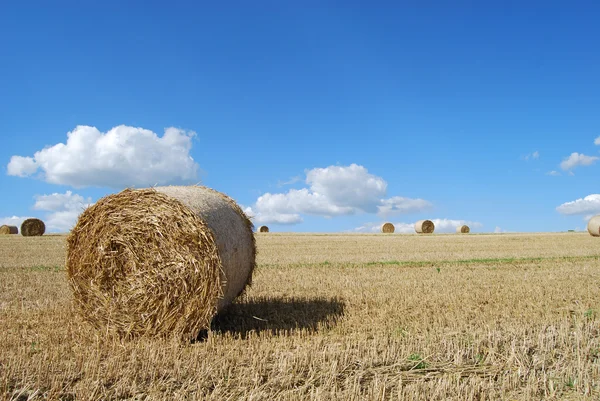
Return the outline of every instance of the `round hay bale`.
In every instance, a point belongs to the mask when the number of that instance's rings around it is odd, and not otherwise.
[[[269,230],[268,226],[263,226],[265,225],[261,226],[260,227],[258,231],[258,232],[263,233],[268,233],[269,231]]]
[[[415,223],[415,231],[420,234],[430,234],[434,232],[435,227],[434,223],[430,220],[420,220]]]
[[[394,225],[391,223],[387,222],[382,225],[381,230],[382,233],[394,233],[395,229]]]
[[[0,235],[7,235],[14,234],[18,234],[18,228],[15,226],[6,225],[2,225],[1,227],[0,225]]]
[[[29,218],[24,220],[21,226],[20,232],[24,236],[42,236],[45,232],[45,225],[43,221],[39,219],[35,218]]]
[[[594,216],[589,220],[587,225],[587,229],[590,234],[591,235],[595,237],[600,237],[600,215],[595,215],[597,216]]]
[[[466,234],[470,233],[470,229],[469,226],[465,225],[460,225],[462,226],[457,227],[456,232],[460,234]]]
[[[98,328],[115,332],[126,337],[143,335],[167,337],[174,336],[184,339],[195,338],[200,330],[208,329],[215,314],[227,307],[251,283],[256,253],[252,223],[233,200],[220,192],[201,186],[171,186],[146,189],[127,189],[103,198],[82,213],[67,239],[67,272],[75,300],[84,318]]]

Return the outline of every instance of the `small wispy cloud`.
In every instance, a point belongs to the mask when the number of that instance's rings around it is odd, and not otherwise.
[[[524,160],[527,161],[531,160],[535,160],[539,159],[540,155],[539,151],[535,151],[531,153],[524,156],[523,157]]]
[[[561,176],[561,173],[555,170],[553,170],[546,173],[546,175],[553,176]]]
[[[278,181],[277,183],[277,187],[287,186],[288,185],[292,185],[303,180],[301,176],[295,176],[286,181]]]
[[[573,169],[578,166],[589,166],[595,163],[600,158],[595,156],[589,156],[575,152],[573,152],[570,156],[566,157],[560,164],[561,169],[568,171]]]

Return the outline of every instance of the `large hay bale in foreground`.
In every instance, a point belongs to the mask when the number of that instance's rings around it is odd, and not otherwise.
[[[0,235],[7,235],[14,234],[18,234],[18,228],[15,226],[6,225],[2,225],[1,227],[0,225]]]
[[[258,231],[258,232],[263,233],[268,233],[269,231],[269,230],[268,226],[263,226],[265,225],[261,226],[260,227]]]
[[[597,216],[594,216],[589,220],[587,225],[587,229],[591,236],[600,237],[600,215],[595,215]]]
[[[382,233],[394,233],[395,229],[394,225],[391,223],[387,222],[382,225],[381,230]]]
[[[430,234],[434,232],[435,227],[434,223],[430,220],[420,220],[415,223],[415,231],[420,234]]]
[[[184,187],[175,186],[136,190],[128,189],[101,199],[82,213],[67,239],[67,272],[74,297],[85,319],[102,330],[110,330],[122,336],[150,335],[155,336],[174,336],[187,339],[195,337],[200,330],[209,328],[212,318],[231,303],[251,282],[256,252],[252,223],[232,199],[221,193],[205,187],[195,186]]]
[[[43,221],[39,219],[35,218],[29,218],[24,220],[21,226],[21,234],[24,236],[42,236],[45,232],[45,225]]]
[[[458,227],[457,226],[456,233],[462,234],[466,234],[470,233],[470,229],[468,225],[462,225]]]

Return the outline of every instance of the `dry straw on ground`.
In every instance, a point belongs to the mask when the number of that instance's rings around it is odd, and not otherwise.
[[[106,196],[82,213],[67,239],[67,272],[76,302],[84,318],[98,328],[125,336],[143,335],[188,338],[194,338],[200,330],[208,328],[213,317],[231,303],[251,282],[256,252],[252,224],[236,203],[225,195],[209,188],[197,186],[183,187],[173,186],[137,190],[127,189],[117,194]]]
[[[23,236],[42,236],[45,232],[45,225],[43,221],[39,219],[35,218],[29,218],[22,222],[20,231]]]
[[[264,226],[264,225],[260,227],[258,231],[261,233],[268,233],[269,231],[269,230],[268,226]]]
[[[122,341],[92,329],[75,315],[66,275],[63,270],[65,236],[0,236],[0,400],[250,400],[272,401],[421,400],[557,400],[600,401],[600,312],[600,279],[598,238],[582,233],[542,233],[420,236],[414,235],[279,233],[255,236],[262,273],[254,277],[252,289],[217,320],[205,342],[193,345],[156,338]]]
[[[467,234],[471,231],[470,230],[469,226],[465,225],[460,225],[462,226],[457,227],[456,232],[462,234]]]
[[[597,215],[593,217],[588,221],[587,229],[589,233],[593,236],[598,237],[600,236],[600,215]]]
[[[6,225],[2,225],[1,227],[0,225],[0,235],[18,234],[18,228],[15,226]]]
[[[430,220],[420,220],[415,223],[415,231],[420,234],[429,234],[433,233],[435,228],[434,223]]]
[[[386,223],[382,225],[381,230],[382,233],[394,233],[395,229],[394,225],[392,223],[386,222]]]

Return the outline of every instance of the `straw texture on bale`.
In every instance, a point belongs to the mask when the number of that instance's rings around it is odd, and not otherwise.
[[[430,234],[434,232],[435,227],[434,223],[430,220],[420,220],[415,223],[415,231],[420,234]]]
[[[206,187],[196,186],[183,187],[174,186],[145,189],[128,189],[101,199],[82,213],[67,239],[67,273],[75,300],[84,318],[98,328],[115,332],[122,336],[174,336],[184,339],[194,338],[200,330],[209,328],[212,318],[231,303],[251,282],[256,253],[252,223],[234,201],[226,195]]]
[[[18,234],[18,228],[15,226],[6,225],[2,225],[1,227],[0,225],[0,235]]]
[[[260,225],[259,232],[264,233],[268,233],[269,231],[269,230],[268,226],[263,226],[265,225],[261,226]]]
[[[395,229],[394,225],[392,223],[386,222],[388,223],[383,224],[381,228],[381,232],[384,233],[394,233]]]
[[[600,215],[595,215],[597,216],[594,216],[589,220],[587,225],[587,229],[590,234],[591,235],[595,237],[600,237]]]
[[[469,226],[465,225],[460,225],[462,226],[457,227],[456,232],[462,234],[467,234],[471,231],[470,230]]]
[[[35,218],[29,218],[22,222],[20,231],[23,236],[42,236],[45,232],[45,225],[43,221],[39,219]]]

